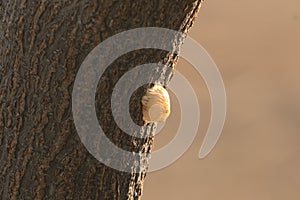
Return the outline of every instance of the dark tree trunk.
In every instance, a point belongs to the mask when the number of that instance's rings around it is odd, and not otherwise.
[[[73,120],[71,103],[72,89],[77,71],[88,53],[101,42],[113,35],[129,29],[141,27],[163,27],[185,32],[190,28],[200,7],[201,0],[162,0],[156,1],[144,0],[140,1],[130,0],[115,1],[106,0],[0,0],[0,199],[6,200],[25,199],[140,199],[142,187],[146,172],[136,173],[134,169],[131,173],[121,172],[110,168],[100,163],[87,151],[77,135]],[[125,72],[139,64],[151,62],[163,62],[169,70],[163,72],[166,78],[161,82],[168,83],[172,74],[172,69],[177,57],[167,52],[152,49],[132,52],[116,60],[109,68],[99,82],[96,106],[100,123],[108,137],[117,145],[128,150],[138,152],[150,152],[153,139],[151,135],[153,125],[145,125],[145,135],[150,135],[144,139],[139,139],[123,134],[114,123],[110,123],[111,116],[105,114],[110,104],[109,97],[115,83]],[[141,125],[141,106],[139,102],[144,90],[138,90],[131,101],[130,111],[137,114],[132,118]],[[147,166],[148,158],[141,158],[140,162]],[[108,97],[99,101],[99,94]]]

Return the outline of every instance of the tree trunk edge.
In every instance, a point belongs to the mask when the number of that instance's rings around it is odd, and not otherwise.
[[[75,75],[79,65],[87,54],[99,43],[109,37],[128,28],[153,26],[169,28],[187,33],[194,21],[199,11],[202,1],[190,0],[185,3],[179,1],[177,7],[172,0],[161,1],[158,11],[152,10],[149,1],[135,3],[128,1],[123,2],[78,0],[54,2],[42,0],[38,3],[25,0],[0,0],[0,158],[0,199],[125,199],[141,199],[143,185],[146,173],[121,173],[100,164],[89,154],[81,143],[78,137],[71,134],[76,132],[72,118],[70,106],[71,90]],[[137,17],[122,25],[122,18],[132,7],[132,12],[138,12]],[[175,68],[177,57],[169,53],[165,58],[166,66]],[[140,144],[143,151],[151,151],[153,137]],[[171,70],[166,70],[164,84],[168,85],[173,73]],[[168,13],[168,6],[175,11],[186,5],[185,13]],[[154,13],[151,20],[141,10],[143,6]],[[156,21],[155,16],[162,13],[164,16]],[[164,18],[169,19],[165,23]]]

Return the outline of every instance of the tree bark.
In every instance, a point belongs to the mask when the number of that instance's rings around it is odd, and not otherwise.
[[[39,0],[0,0],[0,180],[0,199],[6,200],[27,199],[139,199],[142,192],[142,187],[146,172],[136,173],[134,167],[131,173],[121,172],[108,167],[99,162],[89,153],[81,142],[77,134],[73,119],[71,102],[72,90],[76,74],[81,64],[90,51],[107,38],[123,31],[140,27],[162,27],[185,32],[190,28],[200,7],[201,0],[165,0],[153,1],[143,0],[139,1],[127,0],[122,1],[102,0]],[[160,80],[164,85],[168,83],[172,75],[177,56],[161,50],[143,49],[126,54],[115,61],[103,75],[99,82],[96,97],[96,106],[99,122],[107,136],[116,145],[129,151],[140,152],[150,152],[153,141],[152,132],[156,130],[154,124],[144,124],[146,139],[141,139],[126,135],[112,122],[112,117],[109,111],[110,105],[110,97],[113,87],[123,74],[137,65],[150,62],[154,63],[163,62],[167,69],[153,77],[158,80],[164,72],[164,80]],[[130,112],[134,121],[143,126],[140,100],[145,91],[144,87],[135,92],[130,102]],[[138,161],[142,165],[148,165],[148,158],[141,157]]]

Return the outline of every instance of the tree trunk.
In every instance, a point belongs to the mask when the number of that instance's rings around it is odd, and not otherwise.
[[[146,172],[137,173],[133,166],[131,173],[118,171],[106,166],[98,161],[87,151],[76,132],[72,112],[72,90],[76,74],[81,64],[90,51],[107,38],[123,31],[140,27],[162,27],[186,32],[191,26],[200,6],[201,0],[170,0],[154,1],[144,0],[140,1],[126,0],[122,1],[102,0],[42,0],[38,1],[20,0],[0,0],[0,180],[0,199],[6,200],[27,199],[140,199],[142,187]],[[108,138],[121,148],[134,152],[150,152],[153,140],[151,133],[156,129],[153,124],[144,124],[146,139],[140,139],[123,133],[112,120],[110,109],[110,95],[115,84],[124,73],[139,64],[164,62],[165,66],[163,83],[167,85],[173,72],[173,67],[177,59],[176,55],[161,50],[149,49],[143,49],[126,54],[115,61],[106,71],[99,82],[96,97],[96,108],[99,122]],[[130,102],[130,112],[134,121],[139,124],[143,124],[142,120],[140,99],[146,90],[143,88],[136,91]],[[141,165],[148,165],[148,158],[141,157],[138,161]]]

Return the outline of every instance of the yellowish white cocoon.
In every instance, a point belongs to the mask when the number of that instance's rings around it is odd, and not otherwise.
[[[153,87],[148,89],[146,93],[142,98],[143,112],[143,120],[148,123],[151,122],[161,122],[166,120],[170,114],[170,100],[169,95],[166,89],[163,87],[159,85],[154,85]]]

